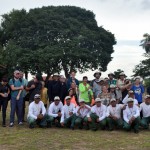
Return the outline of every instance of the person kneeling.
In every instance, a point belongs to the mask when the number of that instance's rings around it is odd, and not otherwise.
[[[70,96],[66,96],[65,99],[66,103],[63,107],[63,113],[61,119],[61,125],[64,126],[70,127],[73,131],[74,127],[76,117],[75,113],[76,113],[75,105],[72,103],[71,102],[71,97]]]
[[[44,106],[44,103],[41,101],[40,96],[41,95],[37,94],[34,96],[34,100],[31,104],[30,102],[28,114],[27,117],[27,119],[29,124],[29,128],[34,128],[35,123],[36,124],[40,126],[38,127],[46,127],[46,118],[45,113],[46,115],[46,110]]]
[[[48,110],[47,121],[47,127],[51,127],[52,125],[52,123],[54,123],[56,127],[61,127],[60,121],[62,116],[62,112],[63,106],[62,102],[61,102],[59,97],[57,96],[54,97],[54,102],[51,103]]]
[[[95,104],[91,109],[90,119],[91,118],[89,121],[91,120],[90,124],[90,128],[94,131],[96,131],[100,126],[102,130],[104,130],[106,126],[106,106],[101,103],[102,99],[98,98],[96,98],[95,100]]]
[[[128,106],[126,106],[126,108],[123,112],[124,125],[123,128],[128,131],[130,131],[132,127],[134,128],[134,132],[137,133],[139,132],[140,116],[140,114],[138,106],[137,106],[133,104],[134,100],[133,98],[128,98],[127,103],[128,101]]]
[[[123,120],[121,118],[121,111],[125,109],[126,107],[126,105],[121,104],[117,104],[117,103],[116,99],[112,98],[110,101],[110,104],[107,108],[107,114],[106,112],[107,120],[106,118],[108,126],[110,131],[112,131],[114,126],[115,126],[120,129],[123,127]]]
[[[88,124],[88,120],[90,113],[91,107],[85,104],[85,101],[81,99],[80,101],[79,99],[79,105],[81,105],[76,108],[76,113],[77,119],[75,121],[75,125],[76,125],[80,128],[78,129],[82,129],[84,124],[85,129],[87,129],[88,131],[89,127]]]

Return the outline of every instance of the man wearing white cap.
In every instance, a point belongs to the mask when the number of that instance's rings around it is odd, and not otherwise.
[[[121,111],[126,108],[126,106],[121,104],[117,104],[117,102],[115,98],[113,98],[110,100],[110,104],[107,108],[107,114],[106,112],[108,126],[110,131],[112,131],[114,126],[118,126],[116,127],[121,128],[123,127],[123,120],[121,118]]]
[[[88,129],[89,128],[88,125],[88,117],[90,117],[90,113],[91,107],[85,104],[85,102],[82,98],[81,100],[80,98],[79,103],[80,106],[77,106],[76,110],[76,114],[77,118],[75,121],[75,124],[78,125],[79,129],[82,129],[84,124],[85,126],[85,128]]]
[[[150,118],[150,95],[146,95],[145,98],[145,102],[141,103],[140,106],[140,111],[142,112],[143,118],[141,120],[141,125],[144,129],[148,129],[149,128]]]
[[[102,100],[100,98],[96,98],[95,101],[95,105],[91,108],[91,112],[90,117],[92,121],[90,123],[90,128],[94,131],[96,131],[98,129],[99,125],[103,131],[104,130],[106,125],[106,106],[101,103]]]
[[[123,128],[128,131],[132,130],[130,129],[133,128],[135,133],[138,133],[139,132],[140,116],[140,112],[138,106],[134,105],[133,102],[134,102],[133,98],[128,98],[128,105],[127,105],[125,110],[123,112],[124,125]]]
[[[66,103],[63,107],[63,113],[61,119],[61,125],[64,126],[64,125],[71,128],[72,129],[74,129],[74,127],[76,116],[75,114],[76,112],[75,106],[72,102],[71,104],[71,97],[69,96],[67,96],[65,97]]]
[[[57,96],[54,97],[54,102],[51,103],[48,109],[47,122],[48,127],[51,127],[53,120],[55,124],[58,128],[59,127],[62,125],[60,125],[60,121],[63,111],[62,113],[63,107],[63,106],[62,102],[61,102],[59,97]]]
[[[44,103],[41,101],[40,96],[39,94],[35,94],[34,99],[34,101],[30,103],[28,112],[27,119],[29,124],[29,128],[34,128],[34,125],[37,124],[41,127],[46,127],[46,115],[45,117],[46,113],[46,110],[44,106]]]

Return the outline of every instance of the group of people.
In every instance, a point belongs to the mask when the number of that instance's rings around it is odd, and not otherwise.
[[[14,77],[8,81],[7,77],[2,79],[0,86],[0,107],[2,107],[2,115],[3,119],[2,126],[5,127],[6,125],[6,111],[9,98],[11,107],[10,116],[10,122],[9,126],[12,127],[14,126],[14,118],[16,113],[18,120],[18,124],[22,125],[25,120],[25,111],[26,101],[29,101],[29,105],[28,110],[27,119],[30,128],[34,128],[36,124],[42,127],[51,127],[54,125],[58,127],[68,127],[72,129],[76,128],[83,129],[81,128],[90,129],[95,131],[101,127],[102,130],[107,129],[111,131],[114,129],[119,129],[123,128],[128,131],[133,128],[135,133],[139,133],[139,126],[145,129],[148,129],[150,121],[150,95],[143,96],[144,91],[144,87],[139,76],[135,77],[133,84],[130,79],[126,79],[124,72],[120,73],[118,79],[114,79],[114,73],[109,73],[107,78],[101,78],[101,72],[95,72],[94,75],[95,79],[90,82],[88,81],[88,77],[84,76],[82,81],[80,82],[75,78],[76,72],[72,71],[68,79],[61,75],[55,74],[47,80],[43,77],[43,81],[39,75],[35,75],[34,79],[28,82],[27,80],[23,78],[23,72],[16,70],[14,73]]]

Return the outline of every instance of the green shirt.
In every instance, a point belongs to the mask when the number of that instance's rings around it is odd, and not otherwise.
[[[88,84],[86,84],[86,86],[82,83],[79,84],[79,88],[80,96],[79,95],[80,99],[82,99],[86,102],[91,102],[91,98],[89,97],[93,96],[93,93],[91,89],[89,90],[86,89],[91,86]]]
[[[12,85],[14,85],[14,87],[19,87],[23,85],[23,82],[19,81],[21,80],[10,79],[9,83],[10,87]],[[11,97],[12,97],[16,98],[19,92],[19,90],[16,90],[12,91],[11,89]],[[23,91],[20,95],[20,97],[23,97]]]

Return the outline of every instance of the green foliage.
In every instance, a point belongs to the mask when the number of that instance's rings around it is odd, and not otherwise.
[[[60,6],[58,7],[51,6],[45,7],[32,9],[27,12],[24,9],[20,10],[14,10],[8,14],[4,14],[3,17],[0,30],[1,33],[0,38],[1,45],[4,47],[5,45],[5,52],[1,54],[4,55],[4,63],[11,69],[18,65],[22,67],[23,70],[33,72],[33,73],[37,71],[37,69],[48,74],[50,74],[64,70],[67,77],[69,74],[70,70],[74,69],[82,72],[86,71],[90,69],[94,70],[98,68],[103,71],[106,71],[108,63],[112,60],[111,55],[114,51],[113,46],[116,42],[114,36],[111,32],[107,31],[102,27],[98,27],[93,12],[82,9],[78,7],[68,6]]]
[[[118,79],[120,73],[125,71],[121,70],[122,69],[116,69],[118,70],[114,71],[115,78]]]

